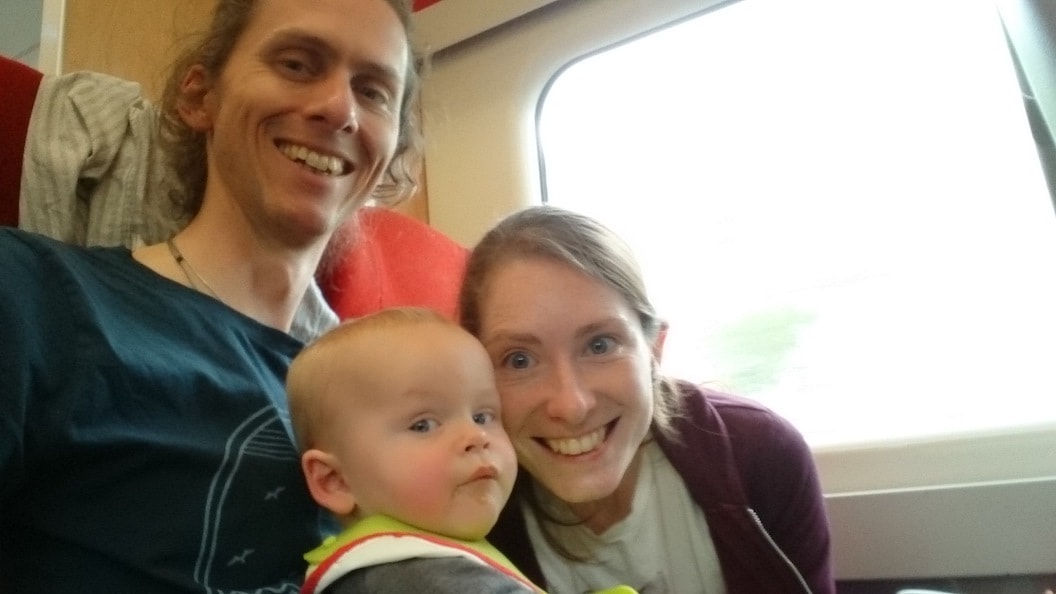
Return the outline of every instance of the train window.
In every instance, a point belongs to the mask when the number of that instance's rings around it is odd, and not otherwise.
[[[672,374],[754,397],[793,420],[815,447],[1056,423],[1056,376],[1051,370],[1056,352],[1056,220],[997,13],[991,2],[955,0],[873,2],[742,0],[576,61],[554,77],[540,105],[538,127],[545,201],[597,216],[630,240],[641,260],[656,303],[671,325],[663,364]]]

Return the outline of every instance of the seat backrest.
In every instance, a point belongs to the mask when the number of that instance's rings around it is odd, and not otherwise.
[[[42,75],[39,71],[7,57],[0,56],[0,226],[17,226],[23,155],[29,121]]]
[[[355,318],[388,306],[413,305],[432,308],[452,319],[456,318],[458,293],[468,256],[469,250],[435,229],[412,217],[393,210],[381,208],[364,208],[359,213],[358,227],[348,231],[355,234],[355,240],[339,253],[328,255],[328,263],[321,267],[318,277],[320,288],[334,310],[341,319]]]

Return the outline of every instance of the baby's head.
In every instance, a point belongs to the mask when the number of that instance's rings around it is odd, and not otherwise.
[[[468,540],[482,539],[493,525],[510,494],[517,470],[516,456],[501,423],[500,402],[489,357],[482,345],[462,327],[429,310],[417,308],[392,308],[340,325],[304,349],[293,361],[286,381],[293,425],[302,454],[302,469],[314,499],[347,524],[371,514],[383,514],[426,530]]]

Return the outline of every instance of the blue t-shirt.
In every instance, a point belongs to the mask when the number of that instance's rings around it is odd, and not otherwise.
[[[0,590],[6,592],[297,593],[306,568],[301,554],[319,544],[326,521],[304,488],[286,406],[284,380],[290,361],[304,344],[236,312],[221,303],[160,276],[136,262],[126,248],[77,248],[29,233],[0,229]]]

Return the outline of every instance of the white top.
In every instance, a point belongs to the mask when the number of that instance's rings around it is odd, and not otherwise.
[[[693,501],[681,478],[653,440],[643,446],[643,464],[636,487],[630,515],[600,535],[581,525],[566,527],[552,525],[552,531],[563,543],[572,543],[575,551],[590,551],[593,561],[575,562],[562,556],[546,543],[531,508],[521,503],[527,518],[528,533],[551,591],[571,594],[602,589],[617,584],[627,584],[642,594],[726,594],[719,563],[703,512]]]

